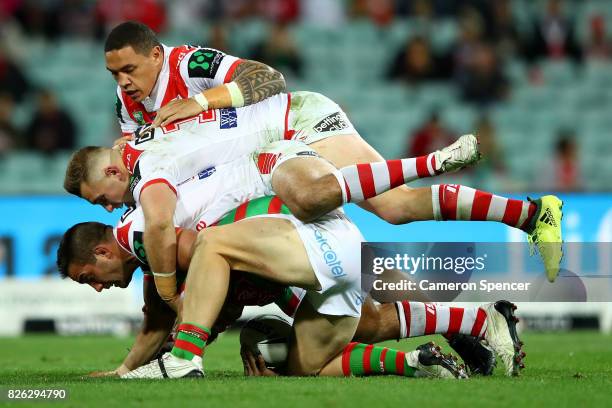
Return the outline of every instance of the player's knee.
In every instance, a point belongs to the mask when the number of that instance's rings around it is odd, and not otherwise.
[[[342,205],[342,194],[336,178],[332,174],[328,174],[303,184],[303,188],[295,188],[292,192],[293,196],[291,200],[287,200],[287,204],[296,218],[303,222],[309,222],[329,212]]]

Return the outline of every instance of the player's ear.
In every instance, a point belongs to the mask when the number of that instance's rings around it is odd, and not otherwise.
[[[112,176],[117,176],[121,177],[122,175],[120,170],[118,166],[114,165],[108,165],[110,166],[106,166],[104,170],[105,176],[109,177]]]
[[[105,258],[111,258],[112,254],[110,250],[107,246],[100,244],[101,245],[97,245],[94,249],[94,255],[97,256]]]
[[[156,45],[151,49],[150,56],[152,58],[157,62],[163,60],[163,51],[161,47],[161,46]]]

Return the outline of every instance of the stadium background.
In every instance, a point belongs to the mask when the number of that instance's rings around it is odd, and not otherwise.
[[[5,0],[0,3],[0,318],[0,335],[18,335],[24,330],[54,329],[66,334],[88,332],[127,335],[138,321],[140,308],[139,279],[125,292],[114,288],[103,295],[59,279],[54,265],[55,249],[62,232],[76,221],[97,220],[113,223],[117,217],[66,195],[61,188],[66,161],[72,149],[91,144],[108,145],[120,134],[115,115],[115,84],[104,66],[102,39],[111,27],[126,19],[137,19],[152,26],[166,45],[190,43],[214,47],[240,57],[261,60],[283,72],[290,90],[320,91],[341,104],[364,138],[387,158],[401,157],[445,144],[450,136],[470,132],[478,132],[486,159],[477,168],[443,179],[521,197],[529,193],[558,192],[566,202],[566,239],[572,241],[610,241],[612,236],[612,200],[610,179],[612,165],[612,1],[596,0],[581,1],[309,0],[208,1],[104,0]],[[424,241],[505,241],[517,238],[505,226],[424,223],[392,228],[355,208],[348,209],[369,240]],[[535,328],[571,328],[577,325],[610,330],[612,315],[609,305],[556,305],[531,308],[546,321]]]

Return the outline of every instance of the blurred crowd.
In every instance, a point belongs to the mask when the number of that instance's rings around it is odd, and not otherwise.
[[[520,29],[513,7],[517,3],[509,0],[184,0],[172,1],[152,0],[0,0],[0,155],[15,149],[28,149],[48,153],[74,148],[79,143],[76,121],[51,91],[31,82],[21,62],[28,50],[21,46],[31,40],[53,42],[63,38],[75,38],[101,42],[108,30],[123,20],[139,20],[162,34],[175,28],[212,22],[206,45],[233,53],[225,23],[256,17],[266,20],[271,27],[267,36],[251,48],[248,54],[238,56],[262,61],[295,78],[304,76],[305,56],[292,35],[291,26],[298,23],[339,30],[349,21],[367,21],[382,30],[399,20],[409,19],[414,28],[385,70],[384,79],[409,88],[429,81],[453,84],[464,103],[480,108],[483,113],[474,126],[479,135],[487,160],[482,166],[488,171],[504,174],[506,166],[496,140],[496,128],[486,113],[488,107],[504,102],[512,92],[511,80],[503,69],[506,61],[519,59],[526,64],[530,81],[535,85],[541,80],[538,62],[542,60],[568,60],[579,65],[589,60],[609,60],[612,56],[612,44],[607,30],[605,14],[595,12],[588,16],[586,39],[579,41],[576,22],[566,6],[573,1],[549,0],[538,2],[526,28]],[[581,185],[575,129],[559,129],[552,166],[547,166],[549,184],[540,187],[568,191],[579,190]],[[448,144],[457,134],[441,121],[439,113],[433,110],[421,127],[407,135],[406,155],[419,155]],[[456,19],[457,31],[453,46],[440,52],[429,41],[440,19]],[[28,122],[17,128],[12,121],[13,110],[26,98],[37,101]]]

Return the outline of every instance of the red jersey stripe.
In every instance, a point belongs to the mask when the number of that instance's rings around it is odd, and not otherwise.
[[[243,62],[243,60],[241,59],[239,59],[232,64],[228,70],[224,78],[224,83],[229,83],[232,79],[232,77],[235,71],[239,64]]]
[[[241,204],[236,210],[234,221],[236,222],[237,221],[244,219],[246,215],[247,205],[248,207],[248,202],[244,202],[246,203]]]
[[[276,196],[271,199],[271,200],[268,207],[268,214],[276,214],[280,213],[283,202]]]
[[[161,178],[156,178],[158,179],[154,179],[150,180],[144,184],[141,190],[141,195],[145,188],[146,188],[154,184],[162,183],[167,185],[174,193],[174,194],[178,194],[175,188],[168,180]]]

